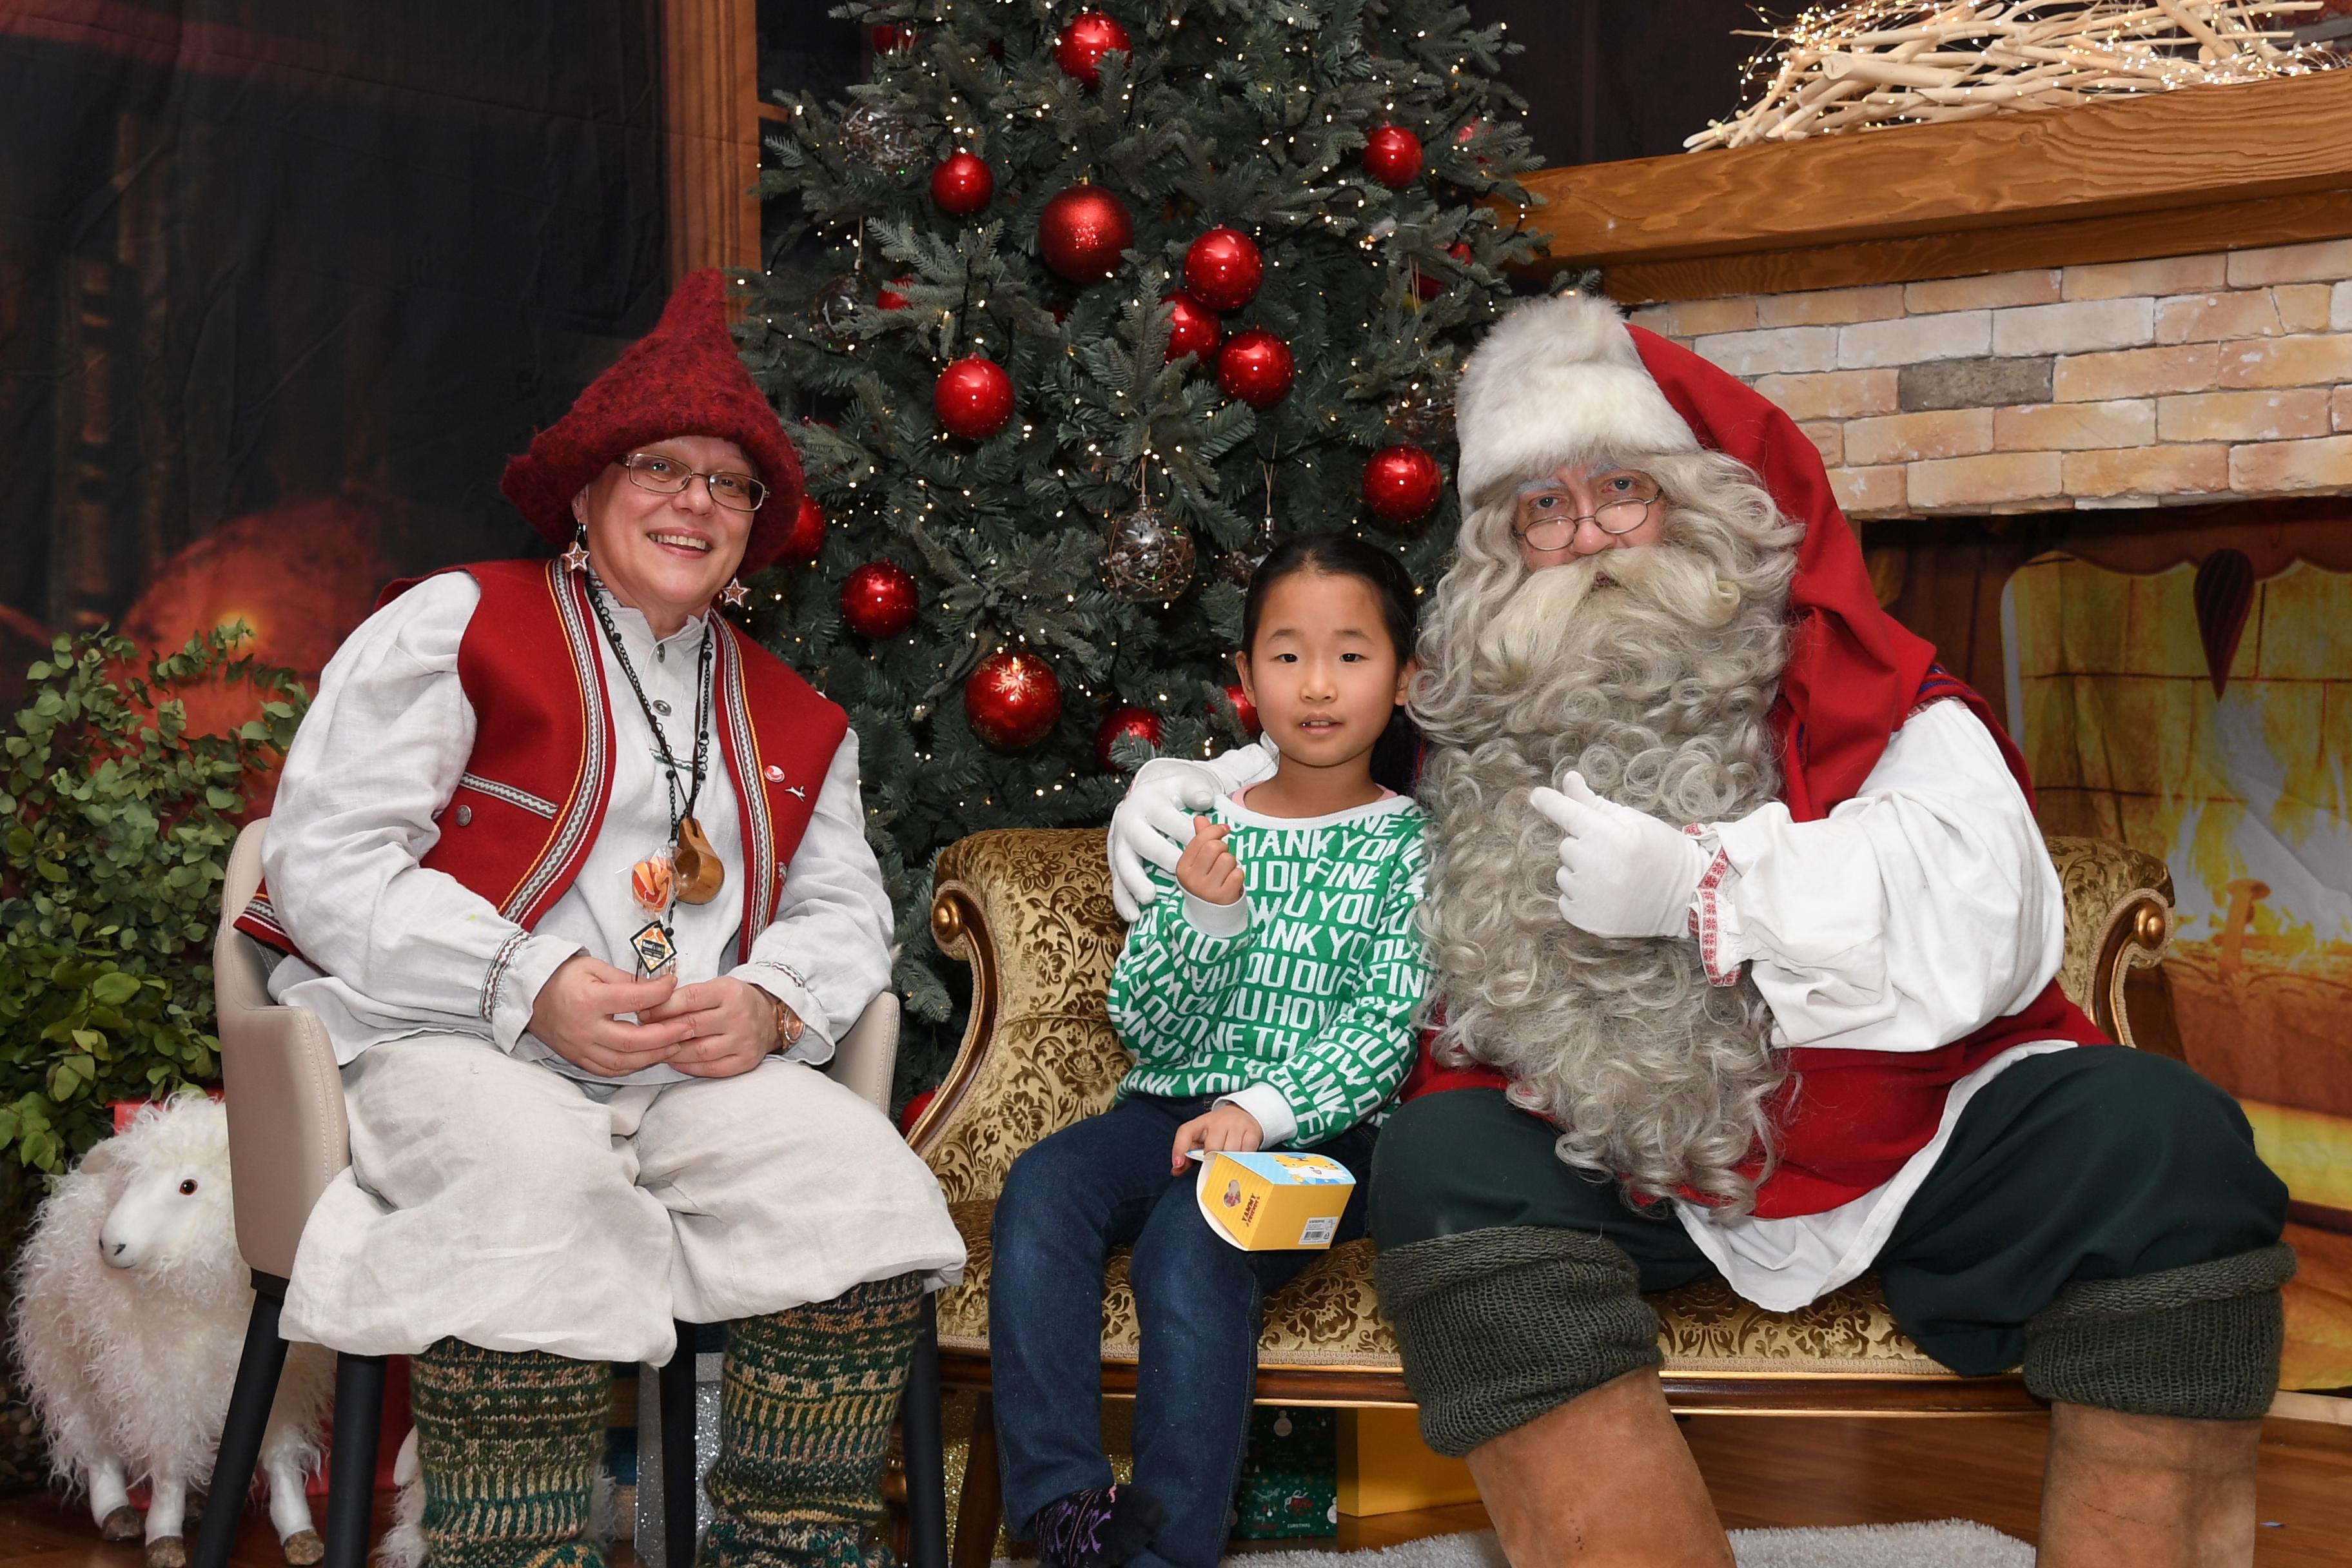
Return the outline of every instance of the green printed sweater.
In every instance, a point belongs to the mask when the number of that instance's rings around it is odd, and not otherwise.
[[[1152,870],[1162,892],[1131,928],[1109,988],[1110,1018],[1137,1061],[1118,1091],[1173,1097],[1231,1096],[1260,1121],[1266,1143],[1319,1144],[1379,1111],[1403,1081],[1415,1054],[1414,1016],[1426,991],[1429,965],[1414,913],[1423,890],[1424,814],[1409,797],[1394,796],[1317,819],[1269,817],[1222,801],[1212,815],[1231,828],[1227,840],[1243,872],[1246,894],[1236,906],[1212,907],[1181,891],[1169,873]]]

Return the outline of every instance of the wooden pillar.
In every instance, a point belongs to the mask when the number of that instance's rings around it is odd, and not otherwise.
[[[761,249],[759,203],[752,192],[759,172],[759,130],[755,0],[661,0],[664,139],[668,269],[673,282],[696,269],[712,266],[756,268]]]

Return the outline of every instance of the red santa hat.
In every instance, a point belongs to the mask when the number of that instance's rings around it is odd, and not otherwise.
[[[727,322],[725,274],[713,268],[691,274],[677,286],[656,327],[588,385],[564,417],[535,435],[526,453],[509,460],[499,489],[544,539],[560,545],[574,535],[572,499],[607,466],[637,447],[686,435],[732,440],[751,459],[768,489],[747,544],[740,570],[752,573],[773,562],[784,545],[803,497],[803,475],[796,453],[772,408],[753,383],[732,342]]]
[[[1604,299],[1570,293],[1524,304],[1495,326],[1465,367],[1456,394],[1459,489],[1466,512],[1502,487],[1549,473],[1563,462],[1610,457],[1637,463],[1644,456],[1711,449],[1738,459],[1755,474],[1785,519],[1803,530],[1790,591],[1791,647],[1773,718],[1782,741],[1785,803],[1797,820],[1812,820],[1855,793],[1896,729],[1926,695],[1965,695],[1990,724],[1990,709],[1941,672],[1929,691],[1934,647],[1887,616],[1878,604],[1854,532],[1838,507],[1818,450],[1788,415],[1737,378],[1668,340],[1624,322],[1616,306]]]

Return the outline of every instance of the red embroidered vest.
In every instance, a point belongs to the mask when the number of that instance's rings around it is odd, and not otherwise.
[[[420,864],[446,873],[529,931],[572,885],[601,828],[610,793],[614,740],[596,625],[583,577],[555,562],[509,561],[462,566],[482,594],[461,640],[457,674],[478,720],[475,744],[459,784],[440,818],[442,835]],[[729,868],[744,900],[737,952],[745,960],[779,904],[788,863],[806,829],[821,786],[847,728],[846,715],[780,660],[714,615],[721,632],[715,651],[714,724],[733,781],[742,830],[744,866]],[[239,931],[288,952],[299,952],[278,921],[264,887],[236,922]],[[392,584],[379,600],[379,609],[423,578]]]
[[[1782,1052],[1790,1074],[1772,1105],[1777,1160],[1771,1173],[1757,1189],[1754,1215],[1764,1219],[1824,1213],[1860,1197],[1885,1183],[1934,1139],[1952,1085],[2014,1046],[2054,1039],[2087,1046],[2110,1044],[2053,980],[2021,1010],[1989,1021],[1969,1036],[1934,1050],[1913,1053],[1796,1047]],[[1981,697],[1938,668],[1931,668],[1911,712],[1937,700],[1960,700],[1990,731],[2031,804],[2032,789],[2023,762]],[[1401,1091],[1403,1098],[1452,1089],[1509,1087],[1506,1076],[1483,1067],[1448,1068],[1435,1062],[1433,1030],[1423,1034],[1420,1058]],[[1751,1178],[1763,1169],[1760,1151],[1742,1169]]]

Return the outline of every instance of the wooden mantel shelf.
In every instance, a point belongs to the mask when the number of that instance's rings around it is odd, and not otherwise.
[[[2352,68],[2265,83],[2179,89],[2133,100],[1656,158],[1539,171],[1522,182],[1544,201],[1525,220],[1553,237],[1546,269],[1601,267],[1610,294],[1629,302],[1962,276],[2030,267],[2181,254],[2352,236]]]

